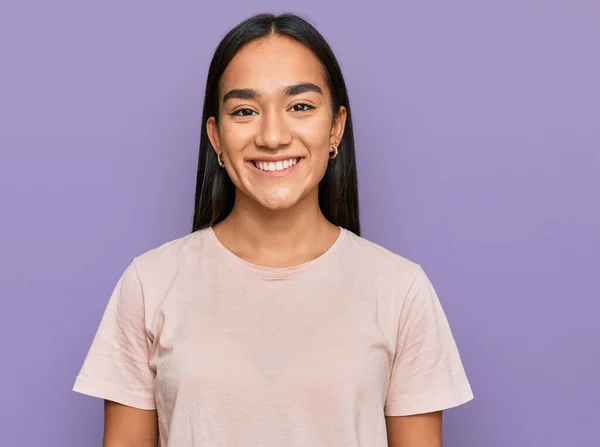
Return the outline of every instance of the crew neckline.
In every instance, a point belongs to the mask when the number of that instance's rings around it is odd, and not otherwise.
[[[252,263],[241,258],[226,247],[222,243],[215,234],[213,227],[208,227],[203,231],[206,231],[210,239],[220,252],[229,260],[243,269],[251,273],[268,278],[276,278],[281,279],[294,277],[308,272],[315,269],[321,264],[327,261],[339,248],[347,236],[347,230],[338,226],[340,231],[336,239],[330,247],[323,253],[319,256],[309,261],[294,266],[286,267],[268,267]]]

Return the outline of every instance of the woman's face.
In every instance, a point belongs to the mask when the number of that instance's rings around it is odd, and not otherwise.
[[[318,199],[318,185],[327,168],[331,146],[337,139],[341,140],[347,112],[342,106],[334,118],[332,111],[331,97],[320,62],[309,49],[290,39],[279,37],[270,37],[252,42],[239,51],[224,71],[219,88],[219,126],[212,116],[207,123],[208,136],[215,150],[224,162],[227,172],[237,189],[237,201],[242,197],[271,210],[288,209],[312,193]]]

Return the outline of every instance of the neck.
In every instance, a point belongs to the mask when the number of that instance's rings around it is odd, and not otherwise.
[[[226,219],[214,227],[215,233],[223,245],[239,257],[255,264],[272,267],[285,267],[307,262],[323,254],[333,243],[339,235],[339,229],[325,218],[320,209],[318,202],[318,190],[301,199],[294,207],[283,210],[270,210],[259,206],[254,202],[238,192],[233,210]]]

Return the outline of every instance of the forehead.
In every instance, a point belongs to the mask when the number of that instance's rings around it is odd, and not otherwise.
[[[324,92],[327,87],[321,64],[318,58],[305,46],[291,39],[277,36],[252,41],[244,47],[236,54],[223,73],[220,84],[221,92],[236,88],[251,88],[266,92],[277,90],[284,86],[292,85],[304,82],[311,82],[321,87]]]

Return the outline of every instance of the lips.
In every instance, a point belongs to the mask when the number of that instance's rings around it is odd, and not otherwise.
[[[273,172],[282,171],[292,167],[300,161],[301,157],[293,157],[295,158],[284,159],[275,161],[259,160],[251,160],[251,163],[258,169],[265,172]]]

